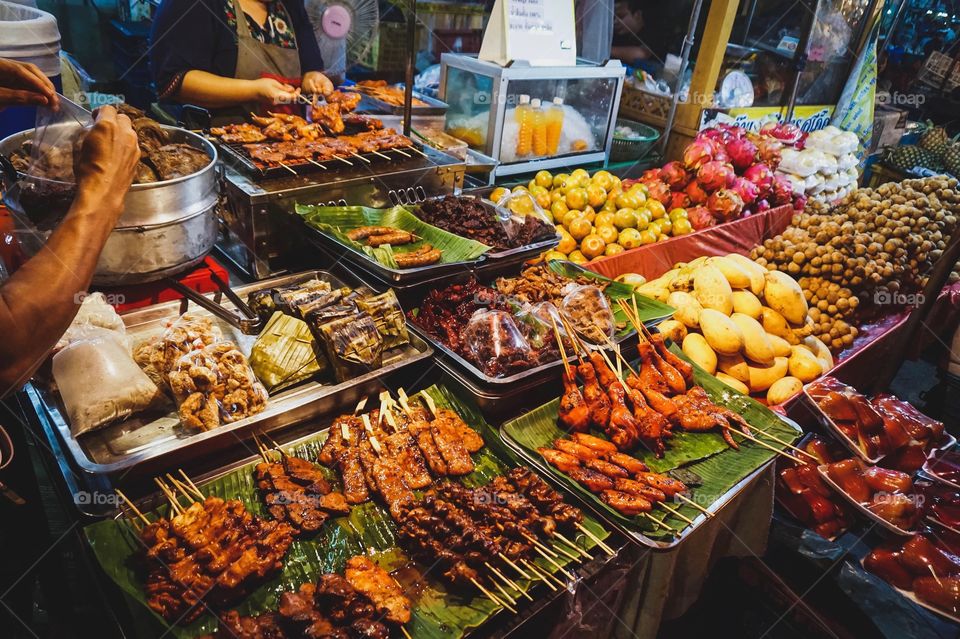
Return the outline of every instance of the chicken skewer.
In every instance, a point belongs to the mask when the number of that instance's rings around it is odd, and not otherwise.
[[[560,406],[558,412],[558,418],[561,424],[571,431],[580,432],[588,431],[590,426],[590,412],[585,400],[581,393],[574,374],[567,359],[560,333],[555,320],[551,317],[551,321],[564,369],[563,380],[564,390],[560,400]]]

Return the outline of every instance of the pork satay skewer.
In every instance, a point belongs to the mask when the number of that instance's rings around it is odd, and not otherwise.
[[[670,513],[674,516],[684,521],[689,525],[693,525],[694,521],[681,513],[676,509],[673,508],[662,502],[657,502],[656,505],[661,507]]]
[[[568,378],[573,377],[566,353],[563,345],[563,341],[560,334],[555,319],[551,316],[551,322],[563,365],[565,373]]]
[[[308,157],[307,161],[316,166],[324,170],[327,170],[327,167],[323,164],[313,159],[309,158]]]
[[[154,477],[154,481],[166,497],[172,510],[177,514],[183,514],[183,509],[177,498],[163,482],[158,477]]]
[[[372,162],[370,160],[360,155],[355,152],[351,152],[350,155],[355,157],[358,158],[369,165]]]
[[[350,166],[354,166],[353,163],[346,159],[338,155],[334,154],[332,157],[335,159],[339,160],[344,163]]]
[[[522,578],[532,582],[533,578],[528,574],[507,556],[503,552],[498,552],[497,555],[502,561],[513,568]]]
[[[681,493],[677,493],[675,496],[689,505],[692,506],[701,512],[709,518],[713,518],[714,514],[700,504],[693,500],[687,497]]]
[[[165,476],[170,483],[176,488],[186,495],[191,504],[196,502],[196,498],[188,487],[169,473],[166,473]]]
[[[608,554],[612,556],[616,554],[614,550],[600,539],[591,531],[585,527],[582,523],[576,522],[576,527]]]
[[[654,522],[659,526],[669,530],[672,534],[676,534],[678,531],[665,523],[664,519],[659,519],[655,517],[649,513],[644,513],[644,516]]]
[[[518,592],[522,596],[532,602],[533,601],[532,597],[519,587],[517,583],[508,577],[506,577],[499,569],[484,560],[484,565],[495,575],[501,579],[505,583]]]
[[[468,579],[492,601],[499,606],[504,608],[516,614],[518,612],[508,604],[502,601],[486,588],[473,576]]]
[[[729,430],[744,437],[744,438],[753,442],[775,453],[791,460],[801,465],[807,464],[803,460],[791,454],[777,448],[750,435],[743,431],[730,426]]]
[[[566,588],[565,584],[547,570],[538,566],[528,559],[523,559],[521,561],[525,567],[547,584],[556,592],[557,587],[552,584],[555,583],[561,588]]]
[[[292,168],[283,162],[281,161],[277,161],[277,164],[285,169],[294,175],[297,175],[297,172]]]

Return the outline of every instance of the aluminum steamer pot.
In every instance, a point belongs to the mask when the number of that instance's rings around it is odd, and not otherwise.
[[[188,176],[160,182],[133,185],[125,200],[124,212],[107,240],[96,267],[93,282],[101,286],[117,286],[150,282],[187,270],[201,262],[214,246],[218,230],[216,214],[219,179],[217,148],[204,138],[183,129],[160,125],[169,134],[169,143],[183,143],[204,150],[212,160],[201,170]],[[21,246],[28,255],[37,254],[49,234],[35,231],[27,222],[28,218],[18,198],[11,197],[12,185],[5,182],[4,202],[14,214]],[[8,156],[33,136],[33,130],[27,130],[0,140],[0,154]],[[41,185],[54,182],[30,176],[21,176],[21,180]]]

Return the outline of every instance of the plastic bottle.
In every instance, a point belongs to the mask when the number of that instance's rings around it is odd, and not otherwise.
[[[558,151],[564,119],[563,99],[559,97],[555,97],[552,104],[547,110],[545,118],[546,122],[546,135],[548,151],[550,155],[556,155]]]
[[[519,96],[519,103],[515,110],[515,117],[518,124],[518,133],[516,149],[516,154],[519,158],[530,154],[532,149],[533,125],[529,95],[523,94]]]
[[[534,99],[531,101],[532,139],[532,147],[534,155],[542,157],[547,155],[548,150],[545,111],[542,107],[540,99]]]

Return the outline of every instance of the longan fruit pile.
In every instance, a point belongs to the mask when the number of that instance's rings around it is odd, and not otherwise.
[[[858,329],[848,322],[859,304],[859,300],[850,289],[842,287],[837,283],[828,281],[820,277],[802,277],[799,282],[809,306],[808,314],[813,322],[812,333],[834,351],[839,351],[851,346],[858,333]]]

